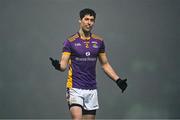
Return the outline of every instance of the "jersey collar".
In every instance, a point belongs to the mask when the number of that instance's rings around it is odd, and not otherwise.
[[[80,39],[85,40],[90,40],[92,35],[92,33],[90,33],[90,37],[86,38],[81,37],[80,33],[78,31],[77,34],[78,34]]]

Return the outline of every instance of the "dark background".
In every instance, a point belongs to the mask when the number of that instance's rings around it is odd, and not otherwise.
[[[106,50],[110,62],[114,69],[123,78],[128,77],[128,89],[122,94],[116,84],[107,77],[103,72],[98,61],[97,68],[97,77],[100,109],[97,112],[97,118],[176,118],[180,118],[180,86],[180,57],[179,53],[180,49],[180,0],[88,0],[0,0],[0,92],[0,118],[70,118],[67,104],[65,98],[67,70],[64,74],[53,69],[48,58],[51,56],[58,59],[61,54],[62,44],[67,37],[78,31],[79,27],[78,23],[80,10],[87,7],[94,9],[97,14],[96,24],[93,31],[103,37],[106,45]]]

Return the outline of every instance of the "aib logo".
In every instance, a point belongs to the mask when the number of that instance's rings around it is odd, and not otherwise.
[[[90,52],[89,51],[85,53],[86,56],[90,56]]]

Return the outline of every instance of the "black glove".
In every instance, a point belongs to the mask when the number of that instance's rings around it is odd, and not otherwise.
[[[59,61],[50,57],[49,58],[51,61],[52,66],[53,65],[55,69],[60,71],[60,66]]]
[[[126,79],[122,79],[118,78],[120,79],[116,80],[116,82],[119,87],[122,91],[122,94],[124,92],[127,87],[128,86],[126,82],[128,80]]]

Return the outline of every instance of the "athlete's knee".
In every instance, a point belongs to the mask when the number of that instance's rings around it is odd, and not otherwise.
[[[83,116],[82,118],[84,119],[82,120],[95,120],[96,110],[84,110],[84,108],[82,112]]]
[[[83,115],[82,119],[85,120],[95,120],[95,115]]]
[[[70,105],[70,110],[72,119],[75,120],[81,120],[82,118],[82,107],[79,105],[72,105],[71,107]]]

